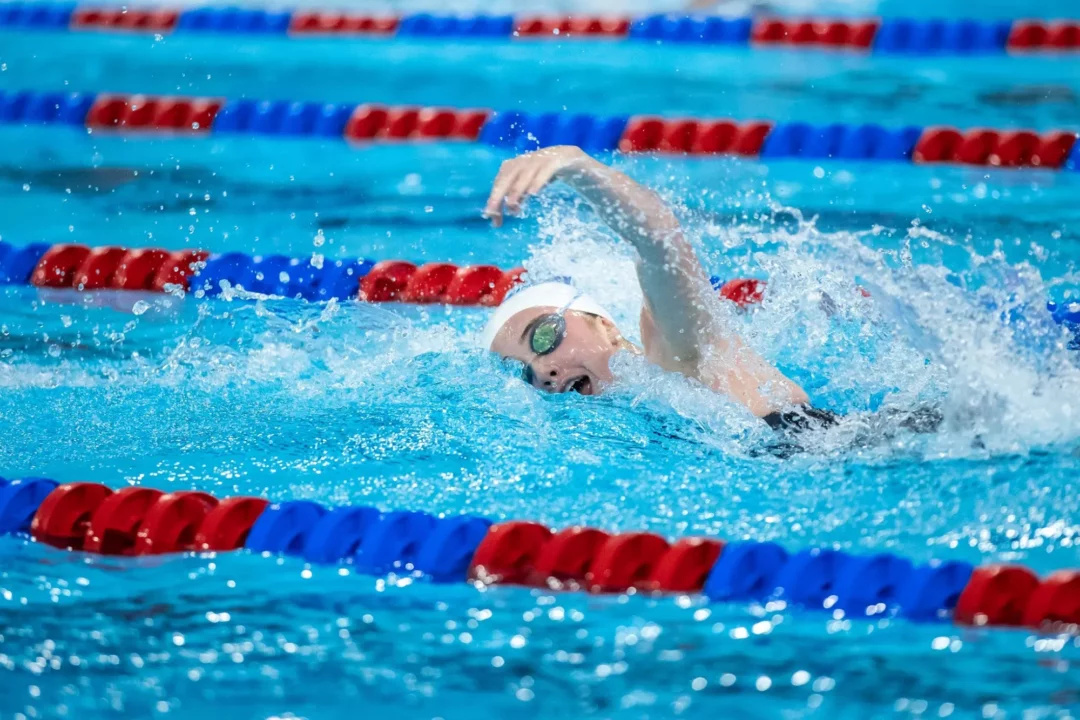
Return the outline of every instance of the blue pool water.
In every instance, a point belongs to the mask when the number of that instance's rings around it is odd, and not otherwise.
[[[850,419],[787,459],[770,452],[772,433],[722,399],[627,359],[617,361],[621,384],[606,398],[540,397],[473,346],[483,310],[93,294],[77,296],[6,287],[0,295],[0,473],[237,494],[537,520],[550,524],[774,540],[794,549],[818,545],[927,558],[1022,562],[1041,572],[1080,565],[1080,366],[1042,305],[1078,296],[1080,174],[945,167],[642,157],[614,161],[671,199],[712,274],[768,278],[770,293],[759,311],[732,318],[755,346],[804,384],[817,404],[848,413]],[[29,717],[398,717],[1066,718],[1080,707],[1080,645],[1071,638],[835,617],[823,612],[714,604],[695,598],[605,597],[393,582],[247,554],[141,560],[94,559],[0,538],[0,718]],[[828,53],[677,50],[607,45],[448,45],[37,36],[0,35],[0,89],[123,91],[623,112],[1002,127],[1077,128],[1075,58],[892,59]],[[537,277],[568,274],[606,301],[629,331],[638,308],[631,259],[559,188],[547,192],[520,222],[492,231],[478,213],[503,153],[469,144],[351,148],[344,143],[233,138],[119,138],[73,130],[0,127],[0,236],[5,241],[104,244],[524,265]],[[947,419],[941,433],[919,437],[875,419],[872,410],[938,405]],[[838,310],[822,312],[822,292]]]

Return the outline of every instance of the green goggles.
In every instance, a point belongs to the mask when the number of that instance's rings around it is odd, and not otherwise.
[[[566,334],[566,322],[562,311],[541,316],[532,322],[528,336],[530,349],[537,356],[547,355],[556,350],[562,342]],[[530,363],[526,363],[522,373],[522,379],[532,386],[535,376]]]

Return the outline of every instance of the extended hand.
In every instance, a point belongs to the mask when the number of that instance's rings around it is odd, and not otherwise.
[[[573,146],[555,146],[537,150],[503,162],[496,178],[483,215],[490,219],[495,228],[502,225],[504,201],[508,211],[515,215],[520,214],[522,201],[529,196],[536,194],[563,171],[579,164],[589,158],[581,149]]]

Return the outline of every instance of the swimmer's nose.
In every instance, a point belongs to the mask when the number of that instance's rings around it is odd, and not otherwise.
[[[555,392],[560,387],[562,379],[562,373],[559,367],[545,358],[537,358],[533,363],[533,369],[534,385],[539,388],[546,390],[550,392]]]

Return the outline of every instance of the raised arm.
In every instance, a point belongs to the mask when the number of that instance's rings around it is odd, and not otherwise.
[[[760,417],[808,400],[805,391],[747,346],[735,332],[719,323],[709,311],[713,291],[703,269],[672,211],[657,195],[620,172],[593,159],[576,147],[550,147],[503,162],[484,212],[496,226],[501,225],[504,204],[511,213],[518,214],[525,198],[542,190],[552,179],[562,180],[585,198],[612,230],[635,247],[638,254],[637,272],[645,298],[647,315],[662,341],[663,366],[696,378],[742,402]]]
[[[517,215],[525,198],[538,192],[554,179],[562,180],[588,201],[608,227],[635,247],[640,258],[637,271],[648,308],[655,319],[657,327],[678,363],[694,364],[700,358],[702,333],[707,332],[710,318],[702,296],[709,291],[708,279],[669,207],[653,192],[637,183],[624,174],[593,159],[576,147],[561,146],[547,148],[506,161],[497,177],[485,211],[496,226],[501,225],[503,205]]]

